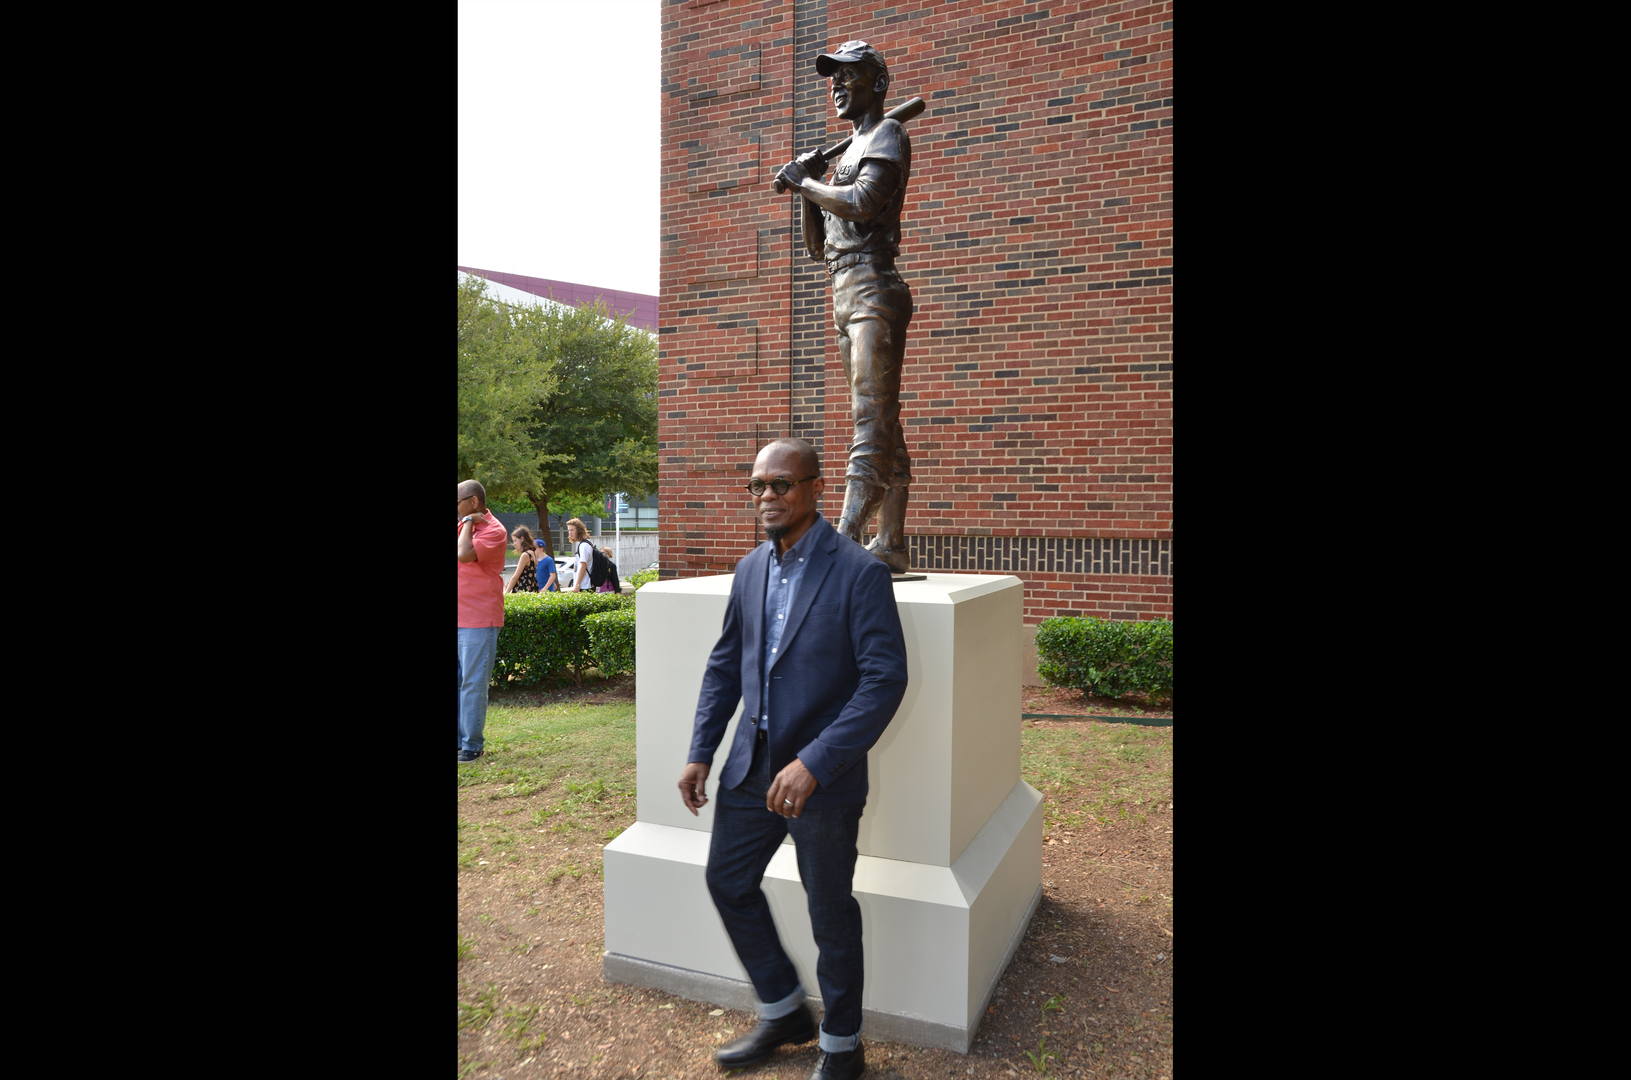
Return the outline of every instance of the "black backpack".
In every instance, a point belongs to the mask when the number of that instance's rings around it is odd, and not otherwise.
[[[589,573],[589,581],[592,587],[598,590],[607,580],[610,572],[609,561],[601,551],[591,545],[593,555]]]

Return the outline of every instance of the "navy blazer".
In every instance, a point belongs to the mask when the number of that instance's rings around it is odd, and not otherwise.
[[[819,515],[811,526],[810,554],[770,673],[772,694],[769,749],[773,775],[798,757],[819,783],[805,805],[813,809],[864,804],[868,793],[867,754],[895,715],[907,687],[906,650],[889,568],[860,545],[840,535]],[[719,780],[724,789],[735,789],[750,770],[757,731],[750,719],[762,715],[761,655],[764,647],[763,610],[768,571],[773,562],[768,540],[739,562],[719,640],[710,656],[697,707],[688,762],[711,763],[739,700],[747,705]]]

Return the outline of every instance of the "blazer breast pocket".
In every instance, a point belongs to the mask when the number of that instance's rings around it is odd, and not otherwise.
[[[824,618],[832,619],[840,613],[841,604],[836,602],[815,604],[809,610],[807,618],[812,620]]]

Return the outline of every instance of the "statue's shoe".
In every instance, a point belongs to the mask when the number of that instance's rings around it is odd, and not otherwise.
[[[890,568],[893,573],[903,574],[908,572],[910,563],[908,550],[904,547],[884,549],[879,547],[878,541],[875,539],[867,545],[867,550]]]

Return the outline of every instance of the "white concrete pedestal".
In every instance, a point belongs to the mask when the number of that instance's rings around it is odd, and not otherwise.
[[[862,909],[866,970],[864,1035],[967,1052],[992,991],[1023,935],[1040,895],[1041,795],[1019,778],[1022,583],[1008,575],[932,574],[894,585],[907,646],[909,687],[900,709],[868,760],[870,794],[860,827],[854,893]],[[717,783],[741,710],[725,733],[708,782],[709,805],[694,819],[679,800],[676,782],[685,762],[704,668],[723,621],[732,575],[647,584],[637,596],[637,823],[605,848],[605,978],[748,1010],[757,1000],[714,909],[703,880]],[[783,941],[814,1004],[816,951],[790,838],[771,863],[763,883]]]

